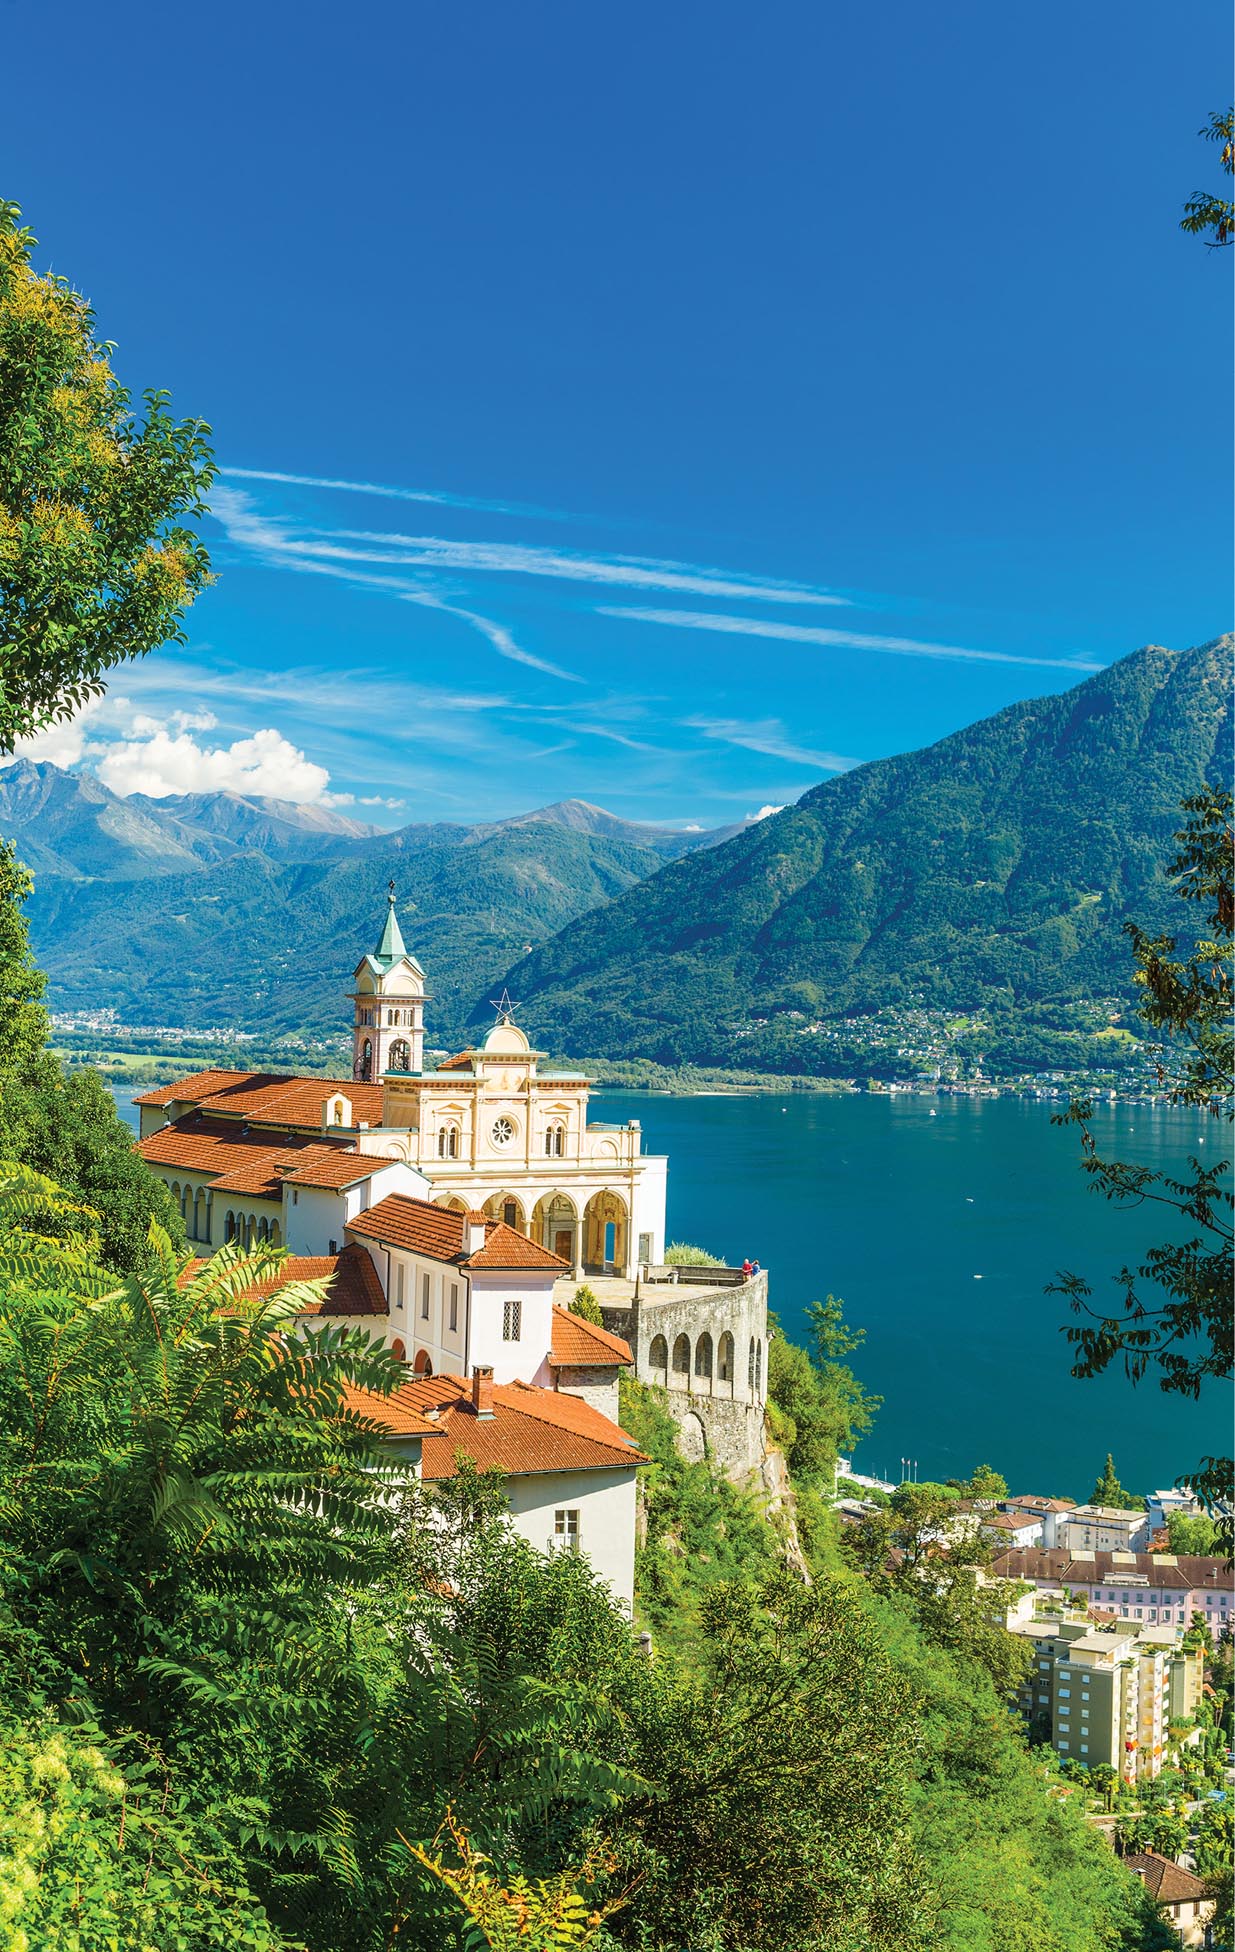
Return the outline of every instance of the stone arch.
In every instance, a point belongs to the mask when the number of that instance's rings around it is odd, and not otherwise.
[[[464,1213],[470,1210],[467,1202],[458,1196],[451,1194],[445,1194],[437,1197],[433,1203],[447,1210]]]
[[[183,1218],[183,1209],[181,1205],[181,1187],[179,1183],[174,1181],[170,1183],[169,1190],[172,1200],[180,1210]]]
[[[259,1244],[266,1244],[269,1239],[269,1221],[266,1216],[262,1216],[258,1222],[257,1237]]]
[[[421,1376],[430,1377],[433,1373],[432,1361],[427,1350],[420,1348],[416,1354],[413,1365],[414,1373]]]
[[[503,1222],[521,1233],[526,1232],[526,1219],[524,1206],[517,1196],[509,1192],[499,1192],[490,1196],[484,1203],[483,1210],[489,1219]]]
[[[678,1417],[678,1448],[687,1462],[703,1462],[708,1454],[708,1448],[705,1427],[701,1418],[694,1411],[687,1411]]]
[[[226,1213],[224,1237],[225,1243],[233,1241],[236,1237],[237,1229],[236,1216],[234,1210],[228,1209]]]
[[[359,1081],[367,1082],[372,1078],[373,1062],[373,1047],[371,1038],[365,1038],[356,1068],[356,1074]]]
[[[406,1361],[406,1352],[405,1345],[401,1338],[395,1336],[390,1345],[390,1349],[392,1354],[398,1361]]]
[[[753,1398],[756,1392],[755,1380],[756,1344],[753,1335],[750,1339],[748,1358],[747,1392]]]
[[[690,1383],[691,1351],[690,1338],[683,1332],[677,1336],[673,1345],[671,1385],[677,1388],[688,1388]]]
[[[567,1194],[556,1190],[538,1200],[532,1214],[531,1237],[549,1250],[575,1266],[579,1258],[579,1221],[575,1203]]]
[[[663,1387],[667,1386],[669,1356],[668,1345],[665,1336],[658,1333],[652,1340],[649,1351],[649,1366],[651,1373],[651,1380]]]
[[[597,1272],[614,1271],[619,1272],[625,1268],[627,1259],[628,1215],[626,1204],[619,1194],[611,1189],[603,1189],[592,1196],[585,1209],[583,1224],[583,1261],[585,1267]]]
[[[710,1393],[712,1388],[713,1372],[713,1341],[710,1333],[705,1330],[697,1337],[694,1359],[694,1369],[695,1387],[702,1393]]]
[[[194,1239],[200,1240],[204,1238],[205,1194],[203,1190],[199,1188],[194,1193],[193,1198],[192,1221],[192,1235]]]
[[[392,1043],[389,1054],[388,1069],[395,1071],[405,1072],[410,1069],[410,1047],[407,1039],[399,1038]]]
[[[731,1332],[725,1331],[720,1335],[717,1347],[717,1362],[716,1379],[721,1392],[731,1397],[734,1393],[735,1373],[735,1351],[734,1338]]]
[[[270,1244],[277,1247],[282,1245],[281,1227],[279,1221],[276,1220],[271,1223],[269,1233]]]
[[[761,1339],[756,1341],[755,1368],[755,1393],[757,1398],[761,1400],[762,1396],[762,1362],[763,1354],[762,1343]]]

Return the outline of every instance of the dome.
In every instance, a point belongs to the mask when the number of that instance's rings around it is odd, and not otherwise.
[[[480,1046],[482,1052],[487,1055],[506,1055],[515,1056],[527,1054],[531,1048],[528,1038],[522,1030],[511,1021],[498,1021],[487,1033]]]

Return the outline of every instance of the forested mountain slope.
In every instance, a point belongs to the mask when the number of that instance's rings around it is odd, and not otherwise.
[[[1181,798],[1227,772],[1231,637],[1184,652],[1145,647],[1064,694],[1012,706],[922,751],[874,762],[831,780],[724,845],[681,859],[516,962],[506,978],[529,1026],[566,1051],[722,1063],[750,1060],[810,1070],[809,1021],[911,1000],[960,1007],[1110,994],[1127,989],[1128,960],[1121,925],[1129,916],[1165,929],[1179,921],[1164,880]]]
[[[505,966],[522,951],[661,867],[656,850],[535,819],[501,827],[461,845],[466,829],[426,830],[419,846],[369,843],[360,852],[323,861],[276,862],[258,853],[242,853],[214,868],[123,883],[38,876],[29,909],[35,951],[49,974],[53,1008],[114,1008],[123,1022],[198,1026],[231,1025],[268,1032],[347,1030],[351,1020],[345,996],[359,956],[374,947],[385,912],[387,879],[395,878],[406,939],[426,969],[434,999],[427,1014],[431,1045],[457,1036],[477,991],[492,994]]]

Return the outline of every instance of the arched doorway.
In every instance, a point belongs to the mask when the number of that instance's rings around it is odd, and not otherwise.
[[[489,1219],[503,1222],[522,1234],[526,1232],[525,1210],[522,1203],[515,1195],[506,1192],[492,1194],[484,1203],[483,1211]]]
[[[537,1203],[532,1216],[531,1237],[573,1266],[578,1262],[578,1215],[574,1203],[567,1195],[556,1192],[545,1196]]]
[[[621,1274],[625,1270],[627,1259],[628,1220],[626,1206],[621,1197],[611,1190],[607,1189],[594,1195],[587,1205],[584,1217],[584,1266],[591,1271]]]

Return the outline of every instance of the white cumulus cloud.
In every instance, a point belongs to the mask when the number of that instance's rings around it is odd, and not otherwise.
[[[750,823],[756,823],[785,809],[783,803],[779,805],[766,804],[754,812],[747,815],[746,820]]]
[[[330,793],[328,770],[312,761],[272,726],[226,745],[210,747],[199,744],[188,729],[207,729],[215,722],[209,714],[175,714],[165,724],[141,714],[132,724],[132,736],[106,746],[95,758],[95,771],[105,786],[122,797],[139,793],[158,798],[185,793],[230,791],[247,795],[262,795],[305,804],[347,805],[353,796]]]

